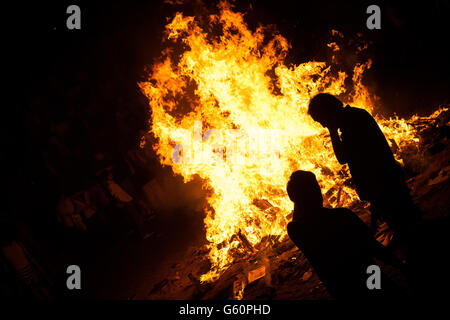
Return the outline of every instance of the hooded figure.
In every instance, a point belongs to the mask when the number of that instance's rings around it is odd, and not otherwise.
[[[370,228],[351,211],[344,208],[332,209],[324,208],[321,190],[314,174],[306,171],[297,171],[292,174],[287,186],[287,191],[290,198],[294,203],[293,221],[288,224],[287,229],[289,237],[304,254],[332,296],[339,299],[383,298],[398,294],[399,292],[394,283],[382,272],[380,281],[381,289],[369,289],[367,282],[370,275],[368,271],[369,266],[375,265],[374,257],[394,265],[400,266],[401,264],[389,251],[373,238]]]

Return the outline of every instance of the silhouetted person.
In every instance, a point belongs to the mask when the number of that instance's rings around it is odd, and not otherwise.
[[[421,223],[419,230],[411,242],[409,250],[408,265],[410,273],[410,281],[412,285],[413,293],[416,297],[431,299],[445,299],[448,295],[448,289],[450,286],[450,260],[447,255],[450,251],[450,217],[448,216],[432,220],[426,220]]]
[[[405,182],[402,170],[395,159],[387,141],[373,117],[365,110],[349,106],[343,107],[343,103],[333,95],[327,94],[318,94],[310,100],[308,112],[313,119],[329,129],[331,140],[336,157],[340,164],[347,163],[357,192],[361,200],[366,200],[370,202],[373,223],[381,217],[397,235],[412,228],[418,220],[419,215],[418,210],[413,203],[407,186]]]
[[[351,211],[345,208],[333,209],[324,208],[321,190],[313,173],[304,171],[296,171],[292,175],[287,185],[287,191],[290,198],[295,204],[292,222],[287,225],[288,234],[291,239],[304,254],[330,293],[335,298],[364,298],[383,298],[401,295],[400,291],[396,286],[385,274],[381,272],[381,289],[368,290],[367,281],[371,274],[367,274],[367,268],[375,263],[374,258],[398,267],[402,267],[401,263],[383,246],[372,237],[370,228]]]

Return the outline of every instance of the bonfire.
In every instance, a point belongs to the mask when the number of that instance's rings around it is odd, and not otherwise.
[[[208,194],[204,221],[208,245],[203,251],[209,262],[208,269],[199,276],[201,284],[215,282],[240,261],[259,261],[251,269],[253,278],[262,277],[269,273],[270,265],[269,260],[288,250],[290,259],[300,259],[293,246],[286,247],[286,225],[290,221],[293,204],[288,198],[285,187],[291,173],[297,170],[311,171],[316,175],[324,195],[325,205],[331,207],[365,208],[365,204],[360,201],[352,185],[347,166],[340,165],[335,158],[327,131],[306,114],[309,99],[321,91],[336,95],[346,104],[365,109],[374,115],[400,163],[404,160],[402,156],[406,152],[413,153],[418,150],[419,138],[416,124],[425,119],[417,116],[406,119],[395,118],[385,119],[377,115],[378,100],[362,82],[364,73],[371,67],[371,60],[355,64],[350,72],[342,71],[337,58],[340,53],[339,41],[343,41],[343,35],[334,29],[330,31],[333,41],[326,44],[330,51],[330,61],[311,61],[297,65],[285,63],[290,47],[289,41],[280,34],[261,26],[254,30],[249,29],[243,13],[237,12],[226,2],[221,2],[217,13],[202,19],[177,13],[165,27],[165,48],[149,72],[148,79],[139,85],[148,99],[151,110],[150,129],[157,142],[153,147],[162,165],[171,167],[174,174],[183,176],[185,183],[199,175]],[[243,286],[251,280],[248,273],[244,282],[234,281],[236,298],[242,298]],[[268,248],[279,248],[277,254],[261,254]],[[436,118],[441,111],[427,118]]]

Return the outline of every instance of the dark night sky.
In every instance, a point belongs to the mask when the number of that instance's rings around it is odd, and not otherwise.
[[[436,104],[448,101],[450,63],[448,57],[450,1],[435,1],[421,2],[399,1],[394,5],[384,1],[373,2],[331,1],[236,1],[237,9],[248,12],[247,21],[255,27],[257,23],[275,24],[280,31],[293,44],[289,60],[295,63],[320,58],[331,29],[338,29],[347,39],[355,38],[356,33],[362,33],[367,40],[371,42],[369,56],[373,58],[374,64],[367,77],[376,94],[382,97],[386,110],[405,115],[415,112],[432,110]],[[90,77],[106,76],[112,64],[127,76],[119,81],[134,81],[142,74],[143,66],[148,64],[159,54],[161,34],[166,17],[171,17],[175,11],[173,7],[160,1],[61,1],[56,4],[38,4],[27,8],[32,17],[28,22],[34,25],[25,31],[31,40],[21,44],[27,48],[26,56],[29,64],[29,78],[36,90],[46,84],[46,76],[52,72],[69,83],[80,69],[86,70]],[[70,4],[79,4],[82,11],[82,31],[70,31],[65,28],[65,9]],[[365,25],[367,5],[376,3],[382,8],[382,30],[368,30]],[[174,7],[193,14],[191,5]]]

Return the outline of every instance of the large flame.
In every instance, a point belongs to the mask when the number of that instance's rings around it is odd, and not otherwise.
[[[204,221],[209,243],[209,256],[212,266],[210,271],[200,278],[204,281],[215,280],[239,253],[247,252],[269,236],[286,237],[286,227],[293,205],[286,193],[286,184],[292,172],[299,169],[311,171],[316,174],[324,195],[326,204],[332,206],[350,205],[358,200],[355,190],[343,182],[349,178],[347,167],[339,164],[334,156],[327,131],[307,115],[307,106],[311,97],[322,91],[341,96],[345,103],[373,112],[373,98],[361,82],[363,72],[370,67],[371,61],[355,65],[351,79],[351,88],[343,84],[348,76],[345,72],[336,72],[324,62],[313,61],[289,66],[285,65],[285,57],[290,47],[288,41],[278,34],[267,37],[262,26],[251,32],[244,21],[243,14],[234,12],[228,4],[220,3],[220,14],[208,16],[208,25],[202,27],[198,19],[178,13],[165,28],[170,47],[164,51],[158,63],[154,64],[147,81],[140,84],[142,90],[149,100],[151,108],[151,131],[159,141],[154,147],[163,165],[170,165],[174,173],[182,175],[187,182],[197,174],[203,179],[205,187],[211,191]],[[407,143],[417,143],[416,133],[406,120],[399,119],[385,120],[377,119],[390,142],[395,142],[398,151]],[[337,43],[330,43],[333,53],[339,50]]]

